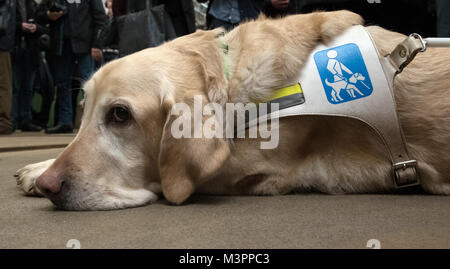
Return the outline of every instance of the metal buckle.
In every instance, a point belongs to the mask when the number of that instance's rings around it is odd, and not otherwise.
[[[407,161],[396,163],[393,165],[394,173],[394,177],[395,187],[398,188],[403,188],[415,186],[420,185],[420,184],[416,168],[417,164],[417,161],[415,160],[411,160]],[[416,175],[415,181],[409,182],[411,183],[399,184],[398,181],[397,173],[396,172],[400,169],[408,169],[406,168],[410,168],[414,169],[415,177]]]
[[[422,36],[416,33],[413,33],[409,36],[415,38],[415,39],[419,39],[419,41],[420,41],[422,45],[422,50],[421,48],[420,52],[425,52],[427,48],[427,42],[421,37]]]
[[[415,160],[410,160],[408,161],[400,162],[393,165],[394,169],[404,168],[411,167],[416,167],[417,163],[417,161]]]
[[[427,43],[419,34],[413,33],[395,47],[395,49],[387,56],[389,60],[394,67],[397,71],[396,74],[401,73],[406,66],[412,61],[419,52],[424,52],[427,48]]]

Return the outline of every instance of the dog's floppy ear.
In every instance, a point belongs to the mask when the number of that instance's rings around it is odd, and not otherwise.
[[[186,70],[185,76],[191,79],[178,84],[176,97],[174,92],[162,98],[162,109],[166,119],[160,144],[159,169],[163,194],[167,200],[175,204],[181,204],[193,193],[198,186],[209,180],[228,158],[230,152],[228,143],[222,138],[205,138],[202,130],[194,136],[194,130],[206,121],[214,122],[213,126],[220,126],[214,114],[208,116],[196,115],[200,120],[194,120],[194,97],[201,97],[200,106],[202,110],[205,103],[212,102],[224,105],[227,99],[226,87],[228,83],[223,72],[223,57],[220,53],[220,45],[216,39],[217,35],[224,30],[217,29],[210,31],[197,31],[196,33],[173,40],[167,45],[186,61],[191,63],[195,70]],[[180,137],[173,135],[173,130],[177,129],[180,120],[186,121],[191,128]],[[171,114],[172,108],[184,108],[182,113]],[[172,128],[175,121],[176,127]],[[186,137],[187,133],[190,138]]]
[[[179,130],[177,124],[173,127],[174,121],[186,120],[190,121],[189,124],[204,124],[208,117],[204,117],[198,122],[194,121],[194,109],[193,95],[186,97],[182,104],[191,111],[188,113],[184,112],[177,115],[172,115],[171,111],[175,104],[174,100],[170,98],[166,98],[163,102],[162,108],[166,118],[160,146],[159,167],[162,190],[165,197],[169,202],[176,204],[181,204],[193,193],[198,186],[204,183],[211,178],[227,159],[230,154],[229,144],[223,139],[219,138],[205,138],[202,131],[201,138],[175,138],[172,132],[174,129]],[[189,133],[193,136],[196,125],[191,125],[192,127]],[[203,100],[208,99],[203,94]]]
[[[226,89],[228,85],[228,82],[224,73],[224,59],[221,52],[223,49],[218,38],[225,30],[222,28],[217,28],[215,29],[206,31],[202,30],[197,30],[195,33],[178,38],[170,42],[167,46],[178,52],[185,57],[188,57],[190,62],[194,63],[197,67],[196,71],[201,74],[204,84],[204,89],[210,101],[219,103],[223,105],[226,101],[228,97]]]

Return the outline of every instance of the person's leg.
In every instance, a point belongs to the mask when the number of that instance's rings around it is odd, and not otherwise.
[[[79,64],[78,59],[76,59],[76,63],[74,66],[74,68],[72,76],[72,103],[73,119],[72,117],[73,124],[75,127],[75,122],[77,106],[77,101],[80,90],[82,86],[82,81],[80,73],[80,68]]]
[[[90,78],[94,71],[94,66],[95,68],[94,62],[90,54],[78,54],[77,53],[76,58],[78,62],[78,72],[79,76],[77,79],[78,83],[75,84],[77,84],[79,89],[82,88],[84,83]],[[74,112],[73,117],[73,121],[75,125],[76,119],[76,113],[78,104],[77,101],[79,90],[78,90],[74,92],[73,97],[73,110]]]
[[[33,123],[32,112],[32,104],[34,92],[34,83],[36,76],[36,69],[31,68],[27,76],[27,82],[23,84],[24,90],[21,110],[22,112],[22,119],[21,130],[24,131],[39,132],[43,128]]]
[[[56,112],[58,115],[58,122],[54,128],[50,128],[45,131],[48,133],[59,133],[62,125],[65,132],[69,132],[72,128],[72,111],[71,78],[73,66],[73,55],[71,47],[70,42],[64,42],[63,51],[62,55],[51,55],[50,67],[51,67],[54,78],[54,82],[57,88],[56,101]]]
[[[80,78],[79,78],[82,82],[86,82],[91,76],[93,74],[94,68],[94,62],[90,54],[76,54],[76,58],[78,62],[79,72]]]
[[[450,37],[450,1],[446,0],[436,0],[437,18],[437,35],[440,37]]]
[[[14,103],[17,107],[14,110],[18,113],[17,118],[18,127],[23,131],[39,131],[42,129],[38,126],[32,124],[32,117],[31,110],[33,94],[33,85],[35,77],[36,72],[35,71],[36,67],[32,64],[34,56],[30,50],[26,48],[21,48],[18,52],[16,62],[15,60],[14,77],[15,77],[14,82],[15,87],[14,88]]]
[[[221,27],[225,28],[227,31],[231,31],[232,29],[238,25],[239,24],[234,24],[218,19],[214,17],[212,17],[210,25],[208,27],[209,30]]]
[[[12,60],[13,76],[13,98],[11,114],[11,118],[16,127],[20,129],[22,125],[23,121],[24,109],[24,99],[25,87],[24,87],[27,82],[27,74],[29,73],[28,66],[28,60],[26,56],[25,42],[21,41],[16,47],[15,51],[11,55]]]
[[[10,116],[12,99],[12,74],[10,57],[10,53],[6,52],[0,51],[0,134],[10,134],[13,130]]]
[[[19,127],[20,123],[19,109],[20,103],[20,95],[21,83],[23,80],[21,76],[22,75],[20,63],[21,63],[20,51],[18,48],[12,55],[11,53],[13,75],[12,76],[13,87],[12,90],[12,103],[11,114],[10,114],[14,127],[15,128]]]
[[[47,54],[47,58],[42,57],[40,60],[39,75],[40,84],[42,97],[42,101],[41,110],[38,114],[36,120],[42,128],[47,128],[48,123],[50,118],[50,112],[52,103],[55,96],[54,79],[48,63],[51,57],[50,58]]]

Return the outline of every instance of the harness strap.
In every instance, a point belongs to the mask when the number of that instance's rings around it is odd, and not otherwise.
[[[391,53],[382,59],[380,61],[384,69],[388,76],[394,78],[389,82],[391,87],[393,90],[393,81],[396,75],[402,72],[405,67],[412,61],[419,52],[424,52],[427,47],[426,43],[419,34],[414,33],[407,37],[404,41],[397,45]],[[399,159],[394,162],[393,167],[394,177],[394,181],[397,188],[401,188],[415,186],[419,185],[419,175],[416,168],[417,164],[417,161],[412,159],[408,160],[403,160]],[[405,152],[408,156],[406,149],[406,143],[405,146]]]
[[[431,38],[423,39],[419,34],[413,33],[396,47],[393,51],[382,60],[380,61],[385,71],[389,77],[395,78],[396,75],[402,72],[405,67],[412,61],[419,52],[424,52],[429,47],[450,47],[450,38]],[[397,187],[401,187],[417,185],[419,184],[419,176],[416,168],[417,162],[414,160],[404,161],[400,161],[393,163],[394,176],[395,182]],[[393,88],[393,79],[391,83],[391,88]]]
[[[395,67],[398,73],[402,72],[402,71],[415,57],[418,53],[426,50],[426,43],[419,34],[412,34],[402,42],[396,46],[392,53],[387,56],[393,66]]]
[[[379,55],[370,36],[363,26],[354,26],[333,41],[326,45],[322,44],[314,49],[300,74],[299,79],[303,89],[303,102],[299,105],[295,105],[284,109],[281,107],[276,113],[260,116],[261,120],[269,118],[305,115],[315,115],[334,116],[352,118],[362,121],[372,128],[381,139],[385,145],[392,164],[392,174],[395,188],[401,188],[419,185],[419,175],[416,170],[417,162],[409,156],[405,140],[399,120],[393,90],[393,81],[396,74],[402,70],[423,47],[416,42],[414,37],[405,43],[406,45],[400,47],[406,49],[406,55],[400,60],[393,59],[397,64],[393,64],[390,58]],[[360,87],[370,87],[371,91],[360,97],[346,102],[340,102],[336,97],[340,94],[335,92],[333,98],[325,94],[326,80],[319,75],[328,71],[319,68],[314,56],[343,46],[357,46],[360,50],[371,80],[371,84],[360,85]],[[249,121],[248,127],[256,125],[258,120]],[[333,57],[332,53],[327,57]],[[332,85],[338,87],[340,85]]]
[[[393,85],[395,77],[410,63],[419,52],[425,51],[427,47],[450,47],[450,38],[433,38],[423,39],[419,34],[412,34],[395,48],[390,54],[384,57],[379,54],[369,33],[361,26],[354,26],[328,44],[320,44],[314,49],[300,74],[296,84],[276,90],[268,100],[260,100],[255,103],[279,103],[279,109],[246,121],[246,124],[237,128],[249,128],[269,118],[278,118],[303,115],[320,115],[353,118],[361,121],[368,125],[379,136],[386,147],[392,166],[392,175],[395,186],[398,192],[408,191],[420,187],[419,174],[416,168],[418,162],[411,158],[408,152],[404,135],[398,118]],[[345,46],[356,46],[360,50],[368,72],[371,82],[366,85],[364,76],[357,76],[362,79],[357,82],[352,89],[348,89],[348,83],[344,90],[352,92],[353,100],[344,100],[339,96],[340,86],[336,83],[346,79],[329,81],[321,76],[324,70],[320,70],[318,62],[315,63],[315,56],[323,52],[337,49]],[[221,45],[224,52],[224,73],[229,72],[226,64],[227,46]],[[324,92],[327,86],[333,88],[331,101],[329,94]],[[362,93],[357,86],[366,87],[370,92]],[[328,59],[334,58],[338,55],[335,50],[334,53],[327,54]],[[347,53],[348,61],[352,62],[355,56]],[[351,69],[358,68],[353,61]],[[360,96],[356,96],[352,91],[358,92]]]

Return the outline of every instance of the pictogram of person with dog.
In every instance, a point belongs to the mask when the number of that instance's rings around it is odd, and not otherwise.
[[[328,98],[330,102],[335,104],[354,100],[370,95],[372,91],[371,84],[364,62],[358,48],[353,43],[336,48],[319,52],[316,56],[316,63]]]

